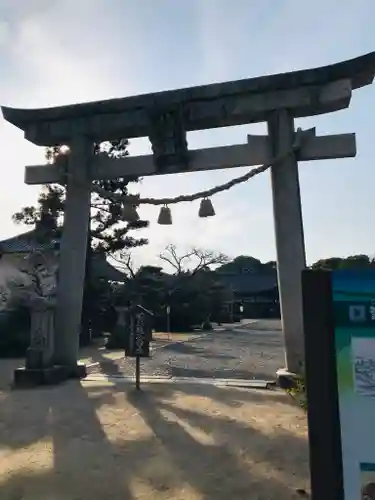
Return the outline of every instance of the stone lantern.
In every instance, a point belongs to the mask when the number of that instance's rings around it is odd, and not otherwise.
[[[44,369],[49,368],[53,365],[54,345],[54,318],[55,304],[54,300],[49,299],[45,297],[35,297],[30,301],[31,319],[30,346],[27,351],[26,358],[26,369]]]

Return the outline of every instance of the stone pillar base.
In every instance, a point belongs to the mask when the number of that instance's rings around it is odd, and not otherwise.
[[[29,388],[48,385],[56,385],[70,379],[84,379],[87,375],[86,366],[83,364],[78,364],[75,366],[71,367],[55,365],[56,366],[41,368],[31,368],[23,367],[19,368],[14,371],[13,388]]]
[[[291,372],[284,368],[277,370],[276,375],[277,385],[282,389],[287,390],[296,387],[299,376],[296,374]]]
[[[46,368],[29,368],[23,367],[19,368],[14,371],[13,388],[30,388],[40,386],[58,384],[68,379],[67,373],[64,367],[58,366],[54,366]]]

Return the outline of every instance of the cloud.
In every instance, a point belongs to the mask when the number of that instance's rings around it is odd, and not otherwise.
[[[104,65],[106,56],[95,50],[98,59],[84,57],[86,48],[82,45],[77,47],[65,45],[62,36],[69,38],[68,24],[72,10],[67,8],[74,2],[39,2],[35,1],[32,8],[19,11],[16,3],[8,4],[8,15],[5,21],[8,34],[5,46],[9,64],[2,64],[5,77],[0,79],[0,88],[3,104],[19,107],[36,107],[101,98],[114,88],[106,72],[100,72],[94,64]],[[24,165],[44,163],[44,151],[23,139],[22,132],[1,120],[0,125],[0,145],[2,153],[3,172],[6,172],[7,183],[2,183],[0,189],[2,204],[2,237],[8,236],[19,231],[11,222],[11,215],[23,205],[35,203],[38,187],[27,186],[23,183]]]
[[[9,34],[8,24],[5,21],[1,20],[0,21],[0,49],[6,44],[8,40]]]
[[[100,99],[117,90],[111,79],[111,73],[107,69],[107,51],[93,39],[94,31],[88,32],[87,25],[83,24],[82,30],[77,22],[74,14],[66,7],[74,3],[66,1],[37,15],[31,15],[22,19],[13,26],[14,37],[11,48],[12,58],[17,60],[17,67],[22,69],[25,78],[21,82],[22,87],[27,91],[21,94],[17,91],[17,102],[21,101],[19,106],[37,107]],[[90,17],[85,21],[90,23]]]
[[[92,8],[83,22],[77,20],[84,9],[78,7],[72,16],[72,2],[67,1],[48,5],[36,1],[35,10],[26,11],[16,23],[10,23],[12,36],[12,56],[17,62],[17,71],[20,67],[26,76],[10,94],[8,99],[19,106],[32,107],[47,106],[98,99],[115,95],[126,95],[127,89],[135,86],[129,77],[137,51],[130,56],[126,53],[120,78],[117,71],[113,76],[114,61],[121,67],[121,50],[113,46],[113,38],[98,41],[95,32],[95,26],[98,21],[98,9],[104,2],[91,3]],[[217,203],[218,216],[208,221],[197,218],[198,205],[185,204],[173,208],[175,223],[171,228],[162,228],[153,223],[147,233],[152,245],[142,252],[148,258],[168,243],[173,242],[185,246],[189,244],[214,248],[225,246],[224,239],[233,240],[238,223],[232,216],[236,204],[229,193],[225,193]],[[191,192],[214,186],[235,176],[239,172],[211,172],[205,173],[145,179],[140,188],[142,196],[166,197]],[[189,141],[192,147],[211,145],[218,144],[231,144],[233,135],[241,135],[241,143],[246,140],[246,131],[226,129],[205,137],[191,134]],[[17,167],[13,182],[20,184],[24,165],[32,163],[31,156],[42,162],[42,151],[22,141],[23,154],[16,153]],[[147,141],[135,141],[131,148],[133,154],[149,152]],[[143,208],[144,216],[154,221],[158,212],[153,208]],[[21,139],[13,129],[7,131],[12,142],[21,143]],[[111,21],[100,28],[103,36],[109,28]],[[32,188],[33,195],[27,197],[35,199],[37,188]],[[22,190],[31,193],[30,188],[23,186]],[[145,49],[140,47],[139,58]],[[127,36],[123,36],[122,43],[126,43]],[[133,24],[128,19],[127,24]],[[130,72],[125,70],[130,66]]]
[[[330,63],[370,50],[375,42],[371,22],[375,8],[372,0],[346,4],[341,1],[304,3],[294,0],[249,2],[245,0],[192,0],[186,3],[173,0],[143,3],[133,0],[29,0],[25,2],[2,0],[0,7],[0,51],[3,63],[0,69],[0,87],[1,103],[18,107],[47,106],[130,95],[139,93],[241,78]],[[275,257],[269,176],[267,172],[260,177],[213,198],[217,217],[201,220],[197,217],[198,203],[173,206],[174,225],[168,228],[156,225],[157,209],[143,206],[141,214],[152,221],[150,229],[140,234],[150,238],[149,248],[136,250],[139,259],[151,259],[166,244],[172,242],[182,246],[198,245],[224,251],[230,254],[249,253],[267,260]],[[2,122],[0,126],[0,145],[6,167],[7,183],[0,186],[2,205],[2,237],[18,231],[11,223],[10,216],[18,207],[35,200],[37,189],[23,185],[23,170],[25,165],[43,161],[43,151],[25,141],[18,130]],[[142,196],[165,197],[194,192],[220,184],[244,172],[236,170],[147,178],[139,187]],[[313,118],[311,125],[321,123],[329,132],[353,126],[367,140],[362,149],[362,163],[371,159],[369,131],[375,127],[374,119],[360,96],[354,101],[361,104],[360,113],[355,107],[345,114]],[[264,125],[259,125],[189,133],[189,145],[193,148],[246,142],[246,133],[264,133]],[[327,201],[330,190],[338,189],[336,177],[341,175],[338,162],[322,173],[306,177],[307,221],[314,219],[314,200],[324,191]],[[315,227],[307,236],[313,256],[335,245],[333,238],[325,246],[319,242],[319,232]],[[131,154],[150,152],[148,139],[131,141]],[[364,231],[356,240],[368,245]],[[321,212],[333,215],[327,202]],[[347,182],[356,185],[352,178],[348,173]]]

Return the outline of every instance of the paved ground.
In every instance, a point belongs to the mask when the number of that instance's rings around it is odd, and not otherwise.
[[[158,342],[151,358],[142,360],[141,367],[141,375],[145,377],[157,376],[178,377],[209,377],[222,378],[274,380],[276,371],[284,365],[284,356],[282,334],[276,322],[266,323],[262,321],[246,325],[237,325],[233,328],[206,333],[196,338],[185,341],[165,344]],[[102,373],[110,375],[123,375],[127,377],[134,375],[134,359],[124,359],[122,352],[115,353],[110,360],[104,350],[98,350],[91,357],[96,364],[90,369],[90,373]]]

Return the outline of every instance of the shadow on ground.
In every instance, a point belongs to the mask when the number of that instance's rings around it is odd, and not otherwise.
[[[216,354],[212,354],[208,353],[205,349],[193,344],[178,342],[180,343],[173,343],[163,346],[163,349],[168,352],[185,355],[195,355],[203,357],[207,359],[236,359],[236,357],[228,354],[222,354],[218,353]]]
[[[212,379],[213,378],[233,378],[233,371],[229,369],[228,370],[220,368],[206,370],[202,368],[197,369],[193,369],[188,367],[176,366],[172,365],[168,367],[168,371],[169,375],[173,377],[206,378]],[[253,372],[247,370],[243,370],[237,369],[235,373],[236,378],[250,381],[253,380],[263,380],[271,382],[275,381],[269,376],[269,374],[257,370]]]
[[[233,356],[223,354],[221,355],[212,355],[212,357],[218,360],[218,364],[214,367],[203,368],[191,368],[188,364],[182,365],[179,359],[174,363],[174,359],[164,365],[164,373],[171,377],[206,378],[210,379],[219,378],[234,378],[248,380],[265,380],[270,382],[274,382],[275,376],[273,379],[268,372],[262,370],[258,367],[252,371],[248,369],[241,369],[238,367],[234,373],[232,368],[224,368],[220,366],[219,361],[226,358],[235,359]],[[104,357],[100,350],[92,354],[93,361],[98,364],[98,368],[94,370],[109,376],[122,376],[123,372],[115,361]],[[182,353],[189,355],[199,353],[204,357],[209,358],[203,350],[187,344],[175,344],[177,345],[167,347],[175,352]],[[134,359],[125,358],[124,362],[133,367],[133,375],[135,368],[135,363]],[[146,364],[150,362],[146,360],[142,363]]]
[[[203,385],[181,385],[171,384],[147,386],[145,391],[135,391],[127,385],[100,387],[86,383],[71,382],[62,386],[42,390],[5,392],[0,393],[1,402],[0,411],[0,499],[5,500],[30,500],[49,498],[60,500],[94,500],[106,498],[126,500],[146,499],[167,500],[188,498],[193,500],[262,499],[288,500],[301,497],[296,493],[296,488],[305,488],[307,483],[307,445],[304,430],[298,431],[299,426],[305,427],[304,417],[291,407],[283,394],[269,391],[250,391]],[[108,359],[101,363],[104,371],[108,368]],[[278,415],[286,411],[287,418],[283,420]]]
[[[234,407],[239,414],[245,403],[258,405],[269,403],[267,393],[220,389],[209,386],[178,386],[169,385],[148,387],[146,392],[136,392],[125,386],[113,388],[83,387],[77,383],[70,383],[54,389],[8,393],[1,406],[0,435],[2,451],[0,481],[0,496],[2,500],[30,500],[46,498],[92,500],[107,498],[116,499],[180,499],[185,498],[211,500],[268,498],[278,500],[298,498],[294,490],[306,484],[307,441],[280,427],[267,434],[256,421],[247,423],[233,415]],[[220,401],[214,412],[209,411],[209,401]],[[275,395],[275,402],[282,404],[280,395]],[[197,408],[190,407],[194,399]]]

